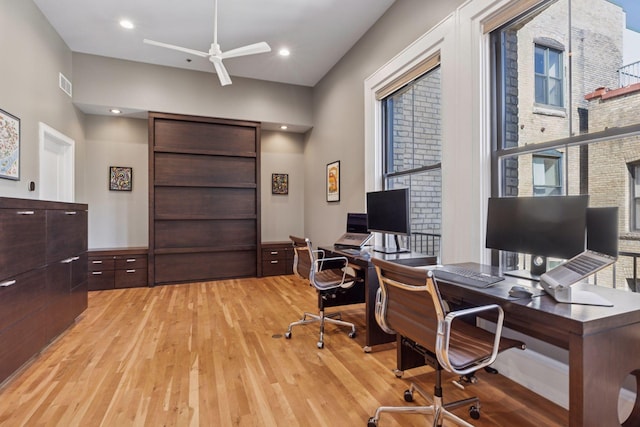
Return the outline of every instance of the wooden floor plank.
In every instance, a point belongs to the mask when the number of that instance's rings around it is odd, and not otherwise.
[[[326,325],[324,349],[317,349],[318,325],[296,326],[291,340],[283,338],[289,323],[300,318],[302,311],[316,312],[316,294],[312,288],[293,276],[253,278],[189,284],[92,292],[89,296],[89,307],[74,325],[0,388],[0,426],[302,426],[364,426],[379,405],[404,405],[403,392],[413,380],[429,391],[433,388],[434,372],[426,367],[407,371],[402,379],[396,378],[392,371],[395,366],[395,344],[382,345],[372,353],[364,354],[364,306],[355,305],[342,308],[343,319],[356,323],[358,335],[354,340],[347,337],[348,328]],[[445,401],[477,395],[483,400],[481,419],[472,423],[477,426],[559,426],[567,424],[567,412],[501,376],[479,372],[480,383],[461,391],[450,383],[454,376],[447,375],[444,387]],[[379,427],[426,425],[425,416],[382,414]],[[465,407],[455,412],[470,421]],[[413,405],[426,403],[417,395]]]

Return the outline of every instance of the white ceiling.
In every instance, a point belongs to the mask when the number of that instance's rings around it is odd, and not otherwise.
[[[269,43],[272,49],[270,53],[227,59],[225,65],[232,79],[237,76],[313,87],[376,21],[390,7],[394,0],[218,0],[218,41],[223,51],[262,41]],[[72,51],[141,62],[202,71],[214,72],[213,65],[206,59],[142,43],[145,38],[207,52],[213,40],[214,0],[33,0]],[[130,20],[137,26],[131,30],[124,30],[118,23],[123,17]],[[280,57],[277,52],[283,46],[292,51],[289,57]]]

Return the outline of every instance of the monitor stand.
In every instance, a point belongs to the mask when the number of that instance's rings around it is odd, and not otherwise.
[[[521,278],[533,281],[540,281],[540,276],[546,272],[547,266],[547,261],[546,257],[538,255],[532,255],[531,259],[531,263],[530,270],[526,270],[524,269],[520,270],[506,271],[502,274],[514,277]]]
[[[408,253],[411,251],[410,250],[402,248],[401,248],[398,236],[394,234],[395,244],[395,248],[377,246],[373,247],[373,251],[388,254],[395,254]]]

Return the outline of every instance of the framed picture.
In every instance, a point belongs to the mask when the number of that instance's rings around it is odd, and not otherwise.
[[[0,109],[0,178],[15,180],[20,180],[20,119]]]
[[[326,186],[327,192],[326,197],[328,202],[335,202],[340,201],[340,161],[337,161],[327,164],[326,173]]]
[[[109,190],[114,191],[132,191],[132,167],[110,166],[109,179]]]
[[[279,194],[284,195],[288,194],[288,174],[272,173],[272,194]]]

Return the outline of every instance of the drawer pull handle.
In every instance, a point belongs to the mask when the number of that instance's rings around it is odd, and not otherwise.
[[[75,215],[78,213],[75,211],[65,211],[65,215]]]
[[[17,214],[20,215],[33,215],[36,213],[33,211],[18,211]]]
[[[134,258],[129,258],[131,259],[127,259],[126,262],[129,263],[136,262],[136,259]]]
[[[75,261],[79,260],[79,256],[75,256],[61,261],[61,263],[66,264],[68,264]]]
[[[101,260],[96,260],[92,261],[92,264],[101,264],[104,262]]]
[[[126,273],[134,273],[137,271],[134,269],[129,269],[131,270],[126,270]]]
[[[271,251],[270,254],[272,255],[276,255],[280,252],[276,251]]]
[[[7,281],[0,283],[0,287],[9,287],[15,284],[16,282],[16,280],[11,280]]]
[[[280,261],[276,260],[273,260],[272,259],[271,264],[276,264]]]
[[[92,272],[92,275],[101,275],[104,273],[102,272]]]

